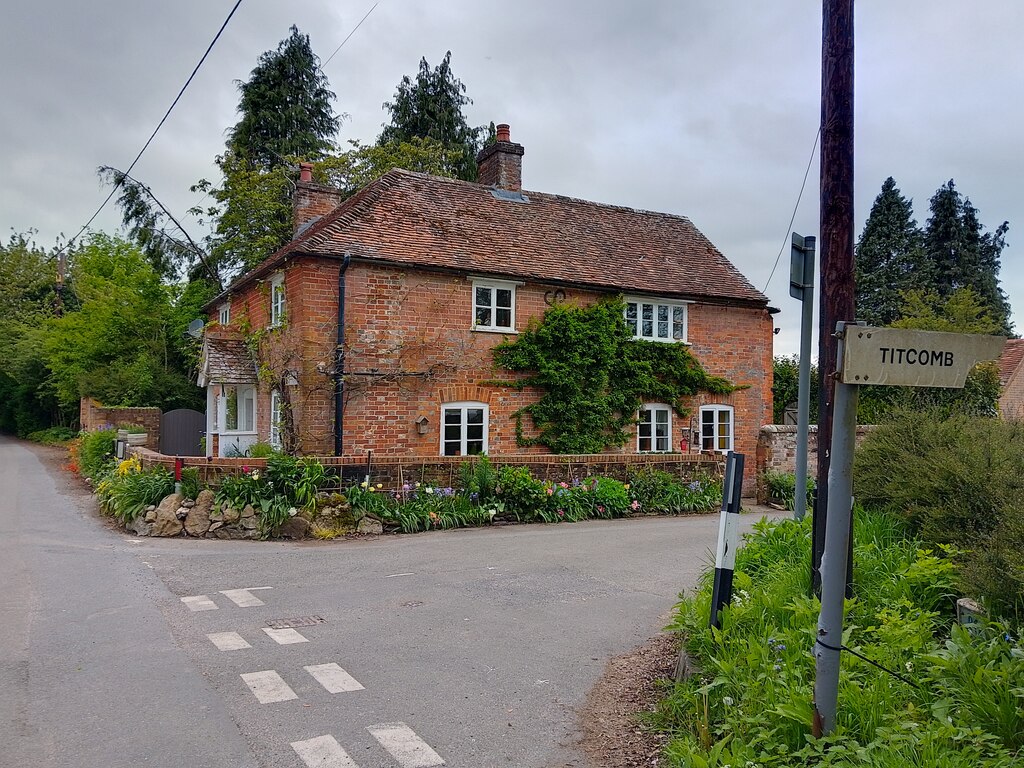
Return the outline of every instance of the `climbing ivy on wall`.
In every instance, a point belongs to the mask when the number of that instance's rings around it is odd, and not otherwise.
[[[556,453],[594,453],[625,444],[630,437],[627,427],[636,423],[638,409],[645,401],[670,404],[682,418],[688,415],[684,400],[700,391],[726,395],[736,389],[728,380],[709,375],[684,344],[635,340],[624,322],[625,304],[620,298],[582,307],[565,303],[548,308],[540,322],[534,321],[514,340],[505,340],[494,349],[494,360],[501,369],[526,374],[515,381],[493,381],[488,383],[517,388],[536,387],[543,391],[538,401],[515,412],[518,442],[521,446],[544,445]],[[538,435],[526,437],[522,418],[528,415]]]

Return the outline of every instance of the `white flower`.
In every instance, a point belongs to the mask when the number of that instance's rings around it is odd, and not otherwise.
[[[258,470],[253,470],[251,474],[252,479],[254,480],[258,480],[260,476],[260,474]]]
[[[428,486],[425,490],[425,493],[429,494],[433,494],[433,488]]]
[[[490,520],[493,520],[497,513],[497,510],[492,508],[492,509],[488,510],[488,512]]]
[[[291,507],[288,511],[288,516],[292,517],[296,516],[297,512],[297,510],[295,507]]]
[[[728,706],[732,706],[734,704],[734,700],[730,697],[726,696],[727,697],[723,697],[723,704],[728,707]]]

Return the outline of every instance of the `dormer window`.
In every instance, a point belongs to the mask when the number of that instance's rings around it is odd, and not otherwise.
[[[223,326],[230,325],[230,302],[226,302],[218,306],[218,323]]]
[[[634,338],[643,340],[669,342],[687,342],[687,302],[629,297],[626,300],[625,320]]]

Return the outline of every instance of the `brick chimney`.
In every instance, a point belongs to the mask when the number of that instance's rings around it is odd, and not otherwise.
[[[477,155],[478,171],[478,183],[512,191],[521,191],[522,185],[521,173],[524,148],[521,144],[511,142],[509,124],[498,124],[496,128],[496,143],[481,150]]]
[[[341,204],[342,200],[341,190],[312,182],[312,163],[299,163],[300,175],[293,196],[293,239],[304,225],[330,213]]]

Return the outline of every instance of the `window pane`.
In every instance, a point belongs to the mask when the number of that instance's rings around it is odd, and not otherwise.
[[[666,437],[658,437],[656,440],[656,451],[663,452],[667,452],[670,450],[669,443],[667,435]]]
[[[444,445],[444,456],[454,456],[460,454],[460,441],[450,442],[446,441]]]
[[[475,291],[476,295],[475,302],[477,306],[484,306],[491,307],[491,289],[486,287],[476,287]]]
[[[657,309],[658,319],[659,322],[667,322],[669,318],[669,309],[668,305],[657,305]]]
[[[669,338],[669,324],[667,321],[663,322],[659,321],[657,325],[657,334],[658,338]]]
[[[653,322],[649,320],[643,320],[642,325],[641,336],[645,338],[653,338],[654,334],[653,327]]]
[[[652,450],[651,444],[652,442],[650,436],[641,436],[639,440],[638,449],[640,451],[648,451],[648,452]]]
[[[719,417],[719,421],[726,425],[728,425],[730,421],[730,412],[727,410],[722,410],[718,412]]]
[[[715,420],[714,415],[715,417],[714,411],[710,410],[703,410],[702,413],[702,425],[713,425]]]
[[[491,327],[491,308],[478,307],[476,310],[475,321],[476,325],[483,327]]]
[[[637,320],[637,304],[632,302],[626,305],[626,313],[625,315],[627,320]]]
[[[655,414],[655,420],[660,424],[668,424],[669,420],[669,414],[667,410],[663,409],[659,409],[654,412]]]
[[[446,442],[447,441],[453,441],[457,442],[461,440],[461,426],[457,424],[455,425],[446,425],[444,432]]]
[[[479,454],[483,452],[483,441],[478,441],[468,440],[467,443],[467,455]]]
[[[471,424],[467,426],[466,431],[467,441],[483,441],[483,424]]]
[[[236,387],[231,387],[227,390],[226,415],[225,426],[227,430],[238,430],[238,393]]]
[[[685,333],[684,308],[680,306],[675,306],[673,309],[673,339],[680,340],[685,340]]]
[[[477,408],[468,408],[466,411],[466,418],[467,424],[483,424],[483,409]]]
[[[655,426],[655,435],[658,437],[662,437],[667,438],[668,434],[668,423],[657,423]]]
[[[637,336],[637,321],[634,317],[633,319],[627,319],[627,326],[630,332],[633,336]]]
[[[512,324],[511,317],[511,309],[496,309],[496,318],[495,327],[510,328]]]
[[[642,319],[646,321],[653,320],[653,316],[654,308],[652,304],[642,304]]]
[[[512,291],[507,289],[497,289],[496,294],[496,306],[498,307],[511,308],[512,304]]]
[[[251,389],[244,389],[242,397],[242,411],[240,421],[240,429],[243,431],[254,431],[255,391]]]
[[[461,424],[461,409],[445,409],[444,414],[444,420],[446,424]]]

